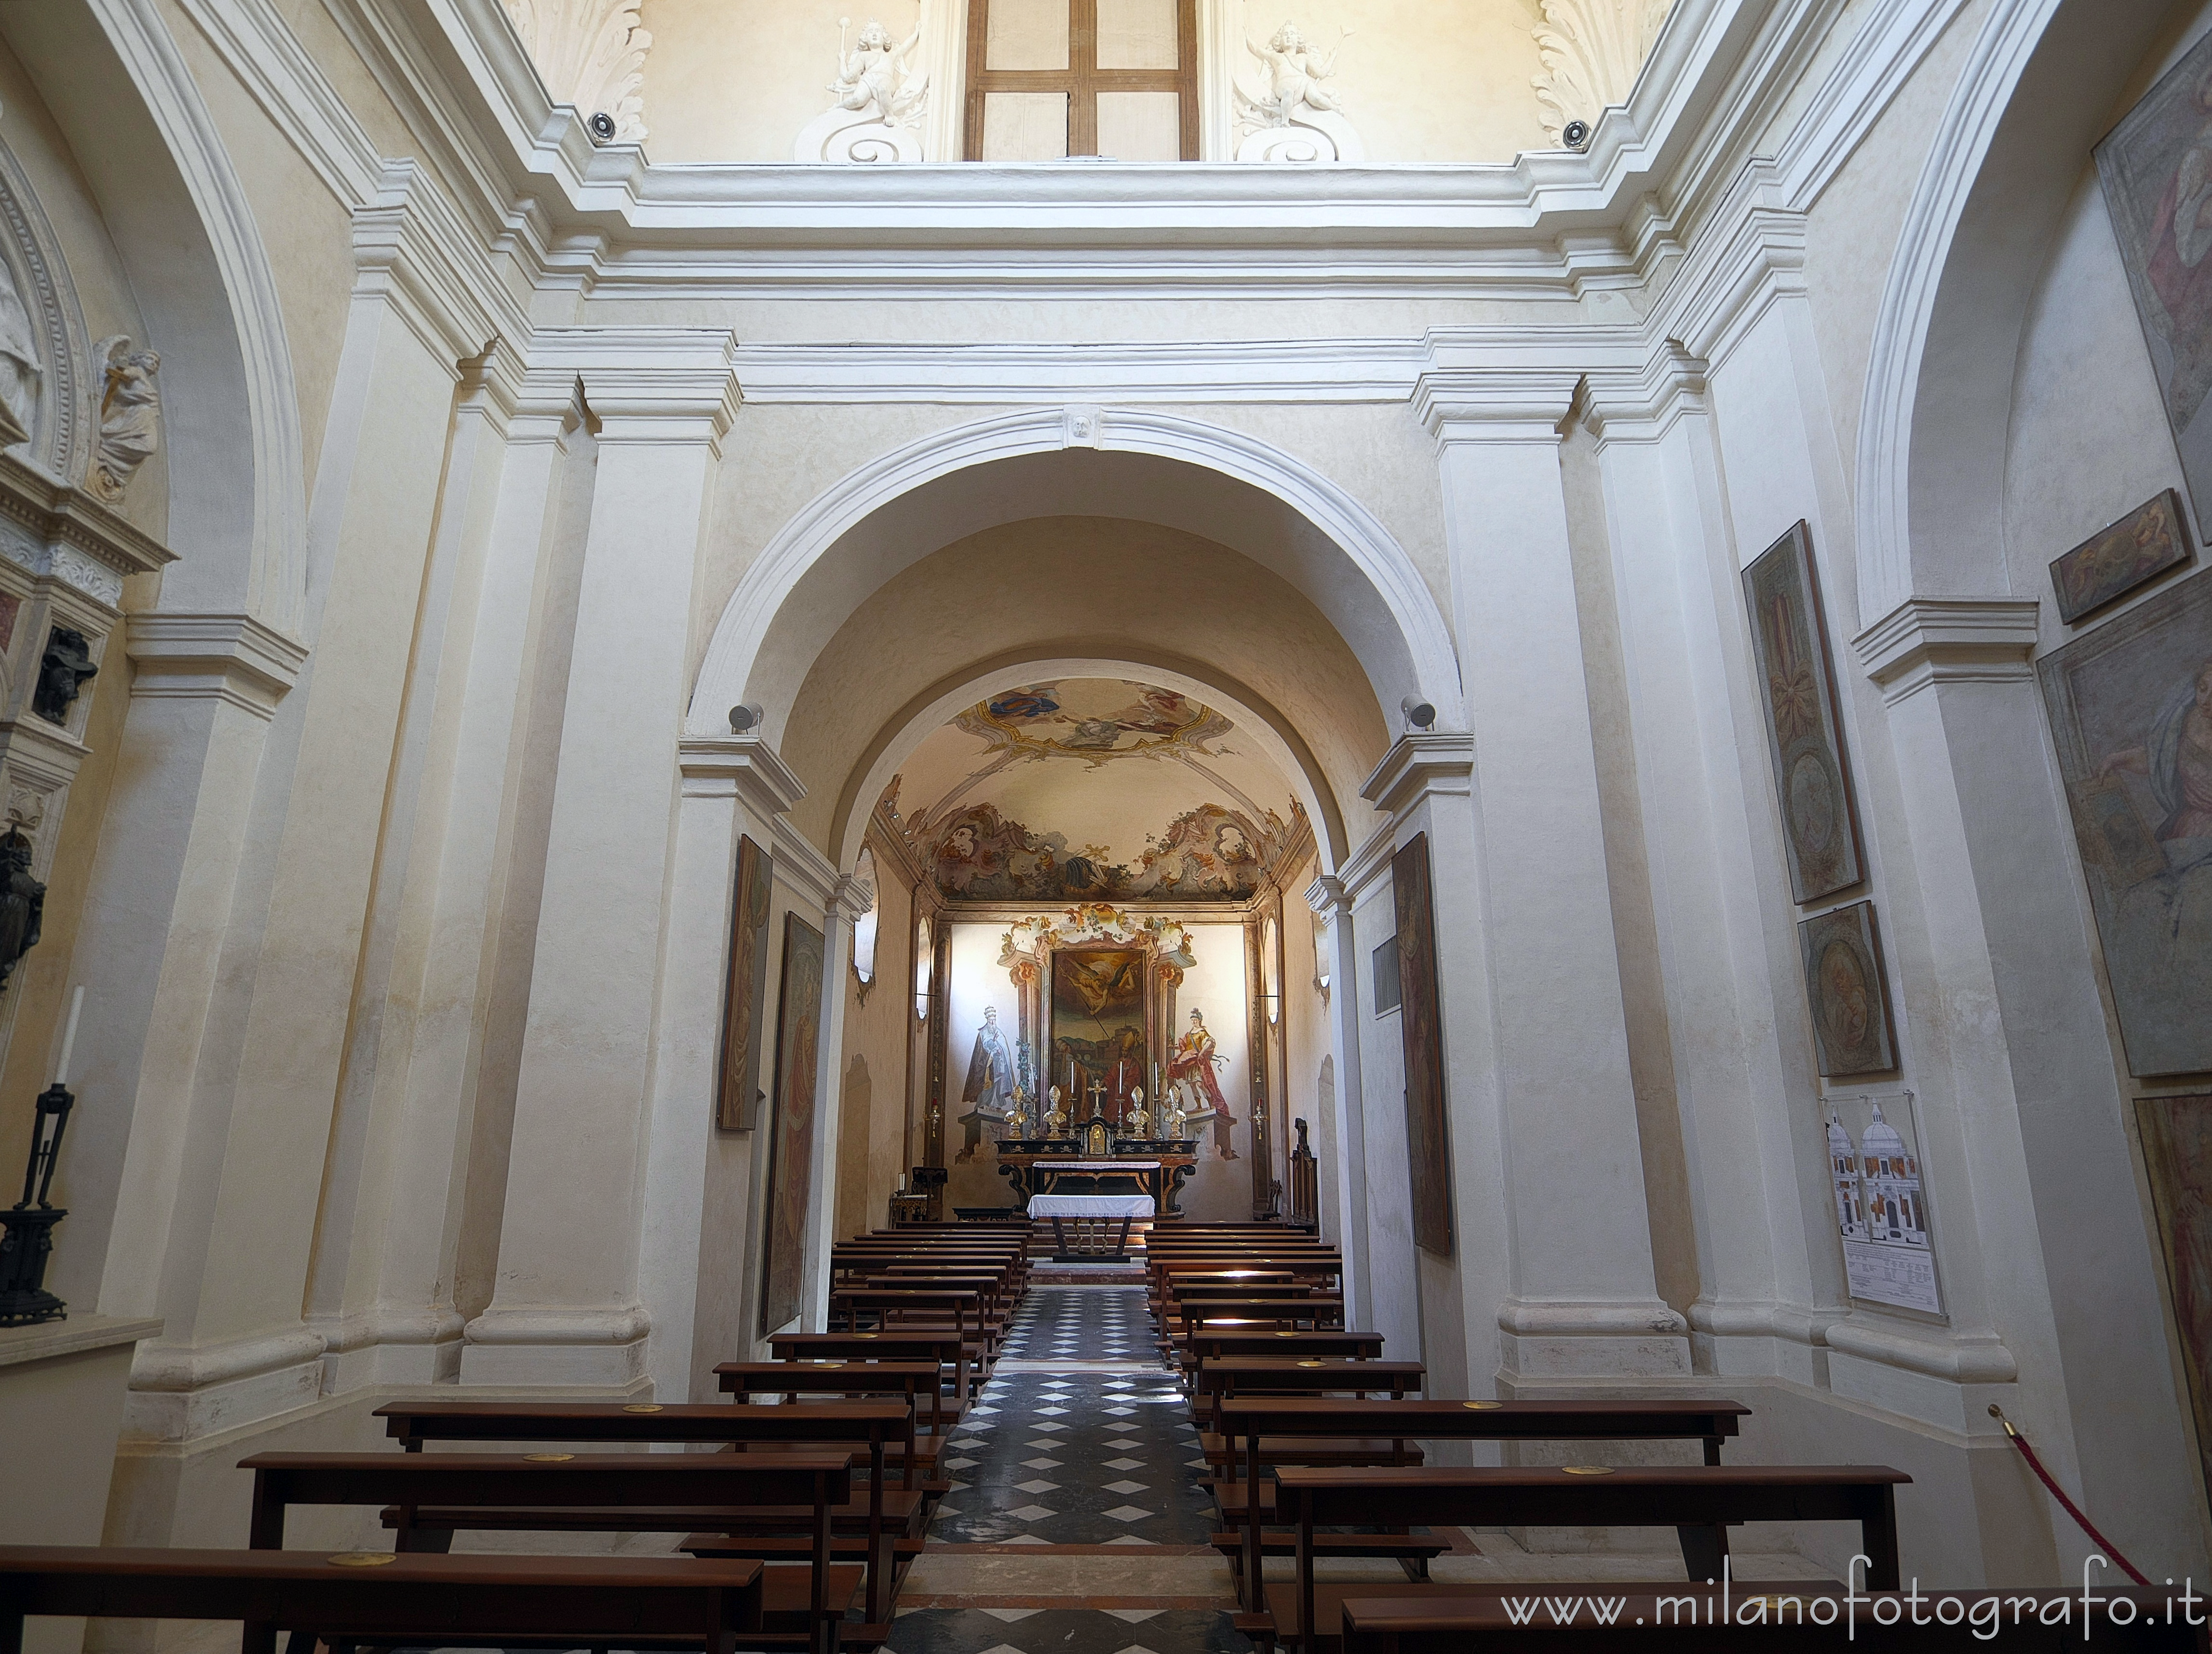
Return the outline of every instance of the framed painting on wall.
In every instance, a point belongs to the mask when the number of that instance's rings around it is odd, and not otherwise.
[[[1429,857],[1425,834],[1419,834],[1396,852],[1392,866],[1401,996],[1401,1032],[1403,1049],[1413,1236],[1419,1247],[1443,1257],[1453,1252],[1448,1113],[1441,1040],[1440,1009]]]
[[[735,876],[718,1092],[717,1125],[722,1130],[750,1130],[757,1124],[760,1069],[772,868],[770,856],[749,837],[741,836]]]
[[[2102,191],[2185,481],[2200,511],[2212,496],[2212,421],[2203,417],[2208,392],[2212,392],[2212,260],[2204,259],[2209,184],[2212,185],[2212,35],[2198,41],[2115,126],[2094,151]]]
[[[1081,946],[1054,949],[1050,959],[1048,1082],[1070,1088],[1070,1114],[1078,1122],[1090,1119],[1094,1099],[1106,1121],[1119,1124],[1133,1091],[1148,1087],[1153,1041],[1147,988],[1152,955],[1148,948]]]
[[[1861,883],[1864,877],[1855,807],[1808,526],[1802,520],[1747,568],[1742,576],[1783,825],[1784,847],[1796,903],[1809,904]]]
[[[2052,562],[2050,569],[2061,619],[2070,625],[2143,585],[2159,574],[2187,562],[2192,552],[2179,494],[2169,488]]]
[[[2136,1104],[2140,1134],[2200,1444],[2200,1471],[2212,1489],[2212,1094],[2138,1098]]]
[[[1890,1005],[1873,903],[1865,900],[1802,921],[1798,928],[1815,1042],[1818,1072],[1824,1077],[1842,1078],[1893,1071],[1899,1066]]]
[[[824,946],[823,935],[794,913],[787,913],[778,1017],[774,1123],[766,1186],[761,1333],[764,1338],[798,1316],[802,1295],[805,1225],[813,1160]]]
[[[2130,1070],[2145,1077],[2212,1070],[2212,572],[2198,571],[2046,656],[2037,664]]]

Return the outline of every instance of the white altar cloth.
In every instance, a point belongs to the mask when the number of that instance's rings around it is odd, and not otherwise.
[[[1067,1159],[1039,1156],[1036,1164],[1056,1173],[1070,1171],[1137,1171],[1158,1170],[1161,1163],[1157,1159],[1127,1158],[1106,1160],[1084,1159]]]
[[[1027,1209],[1032,1218],[1070,1217],[1091,1219],[1151,1218],[1156,1210],[1152,1196],[1141,1195],[1057,1195],[1040,1194],[1030,1196]]]

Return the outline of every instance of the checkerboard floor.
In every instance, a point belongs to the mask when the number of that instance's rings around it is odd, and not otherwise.
[[[1003,1356],[1009,1360],[1142,1361],[1155,1359],[1153,1338],[1142,1287],[1056,1286],[1031,1287],[1014,1316]]]

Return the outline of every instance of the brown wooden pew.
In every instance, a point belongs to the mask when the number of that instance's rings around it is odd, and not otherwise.
[[[1326,1330],[1342,1325],[1343,1301],[1340,1294],[1310,1292],[1275,1297],[1263,1291],[1243,1297],[1180,1300],[1176,1306],[1175,1342],[1187,1344],[1204,1328],[1220,1322],[1261,1327],[1273,1323],[1287,1328]]]
[[[1556,1589],[1491,1586],[1462,1598],[1395,1598],[1381,1589],[1343,1602],[1344,1654],[1796,1654],[1796,1651],[1912,1651],[1912,1654],[1962,1654],[1990,1647],[2045,1654],[2090,1646],[2123,1654],[2203,1654],[2211,1645],[2205,1626],[2190,1627],[2160,1592],[2124,1587],[2096,1595],[2129,1602],[2132,1616],[2123,1621],[2100,1605],[2090,1638],[2083,1637],[2081,1592],[2046,1589],[1862,1593],[1847,1606],[1841,1587],[1802,1581],[1736,1587],[1724,1601],[1717,1591],[1589,1584],[1574,1595]],[[1585,1606],[1577,1614],[1568,1604],[1603,1599],[1613,1622],[1603,1627]],[[2045,1625],[2042,1614],[2066,1604],[2067,1623]],[[1539,1598],[1560,1604],[1557,1615],[1539,1602]]]
[[[995,1351],[983,1335],[980,1320],[981,1298],[974,1290],[834,1288],[830,1296],[830,1331],[872,1330],[888,1335],[905,1331],[949,1328],[976,1351],[979,1364],[987,1365]]]
[[[715,1444],[732,1448],[795,1444],[823,1453],[866,1452],[871,1476],[866,1497],[833,1512],[832,1555],[857,1555],[866,1570],[864,1585],[868,1623],[888,1622],[897,1540],[905,1536],[918,1554],[928,1505],[906,1474],[915,1438],[913,1409],[909,1402],[842,1402],[753,1410],[710,1404],[427,1402],[391,1404],[374,1411],[405,1451],[420,1452],[425,1442],[546,1442]],[[713,1554],[771,1562],[809,1558],[808,1513],[797,1513],[780,1534],[755,1533],[745,1542],[714,1545]],[[896,1493],[884,1486],[895,1450],[902,1481]],[[850,1543],[841,1543],[834,1529],[860,1528]],[[431,1529],[422,1539],[441,1533],[449,1545],[453,1529]]]
[[[943,1388],[943,1370],[937,1361],[842,1361],[817,1358],[806,1360],[722,1363],[714,1368],[720,1392],[749,1402],[757,1397],[778,1397],[795,1404],[802,1396],[866,1396],[895,1395],[905,1396],[915,1410],[915,1440],[904,1450],[916,1467],[925,1470],[933,1465],[951,1422],[959,1415],[957,1402],[948,1414]]]
[[[1431,1440],[1507,1441],[1698,1441],[1708,1465],[1718,1465],[1723,1442],[1735,1436],[1749,1408],[1735,1401],[1667,1398],[1644,1402],[1604,1400],[1521,1401],[1373,1400],[1249,1396],[1223,1399],[1218,1415],[1218,1438],[1231,1461],[1242,1461],[1234,1486],[1217,1483],[1216,1498],[1227,1526],[1241,1517],[1241,1533],[1215,1535],[1215,1548],[1237,1552],[1250,1608],[1262,1607],[1252,1582],[1260,1580],[1261,1555],[1286,1554],[1295,1548],[1286,1538],[1269,1546],[1263,1530],[1270,1518],[1279,1519],[1265,1479],[1270,1466],[1330,1463],[1325,1450],[1333,1441],[1376,1454],[1368,1462],[1419,1462],[1403,1450],[1409,1443]],[[1689,1527],[1677,1535],[1692,1577],[1718,1573],[1727,1550],[1723,1529]],[[1316,1543],[1328,1555],[1361,1554],[1357,1537],[1320,1535]]]
[[[483,1647],[702,1649],[712,1654],[784,1645],[761,1639],[763,1569],[758,1562],[653,1558],[385,1555],[361,1566],[365,1554],[135,1548],[0,1547],[0,1651],[20,1654],[25,1615],[243,1621],[242,1654],[273,1654],[278,1632],[310,1633],[335,1645],[406,1643]]]
[[[1237,1627],[1264,1643],[1296,1642],[1305,1654],[1336,1654],[1344,1600],[1377,1595],[1371,1583],[1337,1582],[1317,1587],[1314,1569],[1316,1529],[1401,1523],[1429,1526],[1652,1526],[1715,1530],[1748,1521],[1856,1521],[1861,1528],[1860,1553],[1870,1559],[1865,1581],[1871,1590],[1895,1590],[1899,1583],[1894,1487],[1911,1480],[1905,1473],[1881,1466],[1591,1467],[1596,1474],[1577,1474],[1577,1467],[1370,1469],[1286,1467],[1277,1471],[1278,1502],[1297,1527],[1296,1581],[1265,1585],[1266,1613],[1238,1616]],[[1393,1587],[1390,1597],[1411,1601],[1437,1587]]]
[[[1222,1397],[1241,1395],[1341,1396],[1405,1400],[1407,1391],[1422,1389],[1426,1370],[1420,1362],[1247,1356],[1220,1358],[1202,1364],[1193,1373],[1191,1414],[1205,1443],[1214,1425],[1214,1409]],[[1215,1443],[1206,1446],[1208,1462],[1226,1462],[1216,1456],[1216,1446],[1225,1455],[1225,1444]]]
[[[957,1333],[946,1329],[907,1329],[896,1332],[782,1333],[769,1337],[771,1353],[779,1361],[800,1362],[890,1360],[893,1361],[935,1360],[951,1375],[951,1399],[943,1410],[948,1422],[955,1420],[970,1396],[975,1377],[968,1363],[973,1349]]]
[[[459,1526],[495,1531],[684,1532],[763,1505],[806,1505],[813,1511],[812,1545],[804,1582],[791,1569],[769,1568],[763,1578],[763,1637],[779,1646],[835,1654],[842,1617],[863,1583],[864,1568],[831,1561],[831,1511],[852,1499],[849,1453],[831,1453],[750,1462],[745,1456],[722,1454],[270,1454],[256,1455],[240,1464],[255,1474],[249,1541],[253,1550],[282,1550],[287,1511],[295,1505],[392,1506],[402,1552],[443,1551]]]

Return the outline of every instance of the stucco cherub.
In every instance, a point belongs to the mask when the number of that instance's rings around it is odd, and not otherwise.
[[[1247,39],[1248,50],[1267,67],[1269,79],[1267,93],[1257,100],[1240,96],[1249,118],[1257,124],[1278,127],[1288,125],[1302,109],[1325,113],[1343,113],[1342,100],[1321,83],[1335,76],[1339,49],[1325,53],[1307,40],[1294,24],[1285,21],[1264,46]],[[1347,27],[1341,32],[1347,39],[1352,31]]]
[[[868,115],[887,127],[908,125],[919,112],[927,93],[927,76],[908,73],[907,58],[920,43],[920,26],[904,41],[894,45],[887,29],[878,20],[865,23],[850,51],[846,50],[841,32],[839,77],[830,86],[837,108]],[[841,30],[850,20],[841,19]]]

